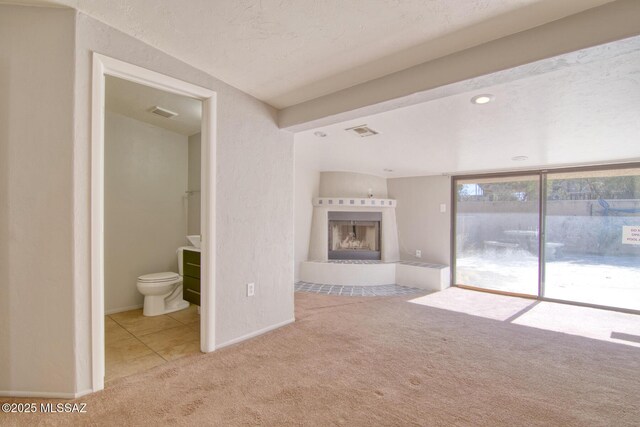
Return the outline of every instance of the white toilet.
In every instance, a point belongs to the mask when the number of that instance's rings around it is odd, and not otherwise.
[[[179,273],[169,272],[154,273],[145,275],[138,277],[137,283],[137,287],[140,293],[144,295],[143,316],[155,316],[169,313],[181,310],[190,306],[189,302],[183,300],[183,279],[182,252],[183,248],[178,249],[178,259]]]

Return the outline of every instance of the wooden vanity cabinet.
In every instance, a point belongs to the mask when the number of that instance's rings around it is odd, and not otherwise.
[[[191,303],[200,306],[200,252],[187,250],[183,250],[183,299]]]

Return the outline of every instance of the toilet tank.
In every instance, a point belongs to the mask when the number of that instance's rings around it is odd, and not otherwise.
[[[184,274],[183,259],[183,252],[184,250],[188,250],[198,252],[200,252],[200,249],[195,247],[196,246],[185,246],[183,247],[179,247],[177,251],[178,261],[178,274],[181,276],[185,275]]]

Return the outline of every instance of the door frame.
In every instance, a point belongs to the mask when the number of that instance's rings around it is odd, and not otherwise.
[[[215,296],[216,284],[215,280],[216,240],[216,146],[217,124],[216,119],[217,99],[214,91],[156,72],[94,52],[92,60],[91,143],[91,229],[90,233],[91,251],[91,338],[92,388],[94,392],[104,388],[105,363],[104,298],[104,166],[105,76],[112,76],[168,92],[196,99],[202,101],[201,142],[201,232],[203,236],[201,246],[201,322],[200,345],[202,352],[210,352],[215,350]]]

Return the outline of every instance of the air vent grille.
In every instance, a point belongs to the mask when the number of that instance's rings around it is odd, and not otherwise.
[[[345,131],[352,133],[360,137],[366,137],[378,134],[379,132],[376,131],[370,128],[366,125],[361,125],[357,126],[345,129]]]
[[[153,106],[149,111],[154,114],[158,115],[165,118],[172,118],[178,115],[179,114],[169,110],[168,110],[158,106]]]

